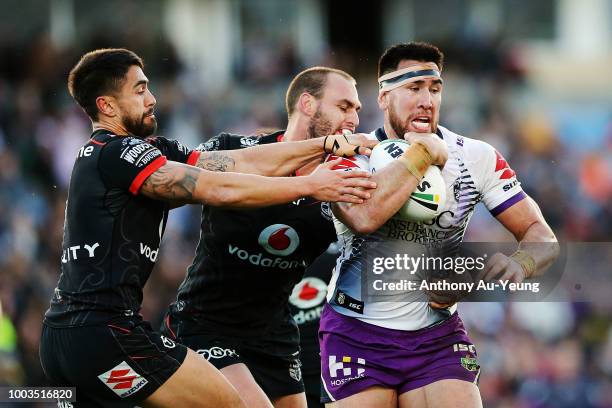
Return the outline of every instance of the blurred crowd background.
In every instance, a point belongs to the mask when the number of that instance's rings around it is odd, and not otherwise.
[[[157,103],[158,133],[194,146],[223,130],[251,134],[262,128],[281,128],[285,126],[284,93],[292,77],[302,69],[316,64],[341,68],[355,76],[363,105],[359,130],[367,133],[383,123],[376,102],[376,61],[386,46],[399,41],[424,40],[437,44],[446,54],[441,124],[460,134],[490,142],[504,155],[518,175],[525,189],[538,203],[560,241],[609,241],[612,230],[612,78],[607,71],[612,62],[612,0],[441,0],[422,2],[412,0],[360,1],[286,0],[149,0],[145,1],[1,0],[0,25],[0,385],[42,385],[46,383],[37,357],[41,320],[58,277],[67,186],[76,152],[90,135],[90,122],[69,96],[65,85],[68,71],[85,51],[101,47],[127,47],[142,55]],[[486,407],[612,407],[612,324],[610,305],[594,297],[589,303],[465,304],[460,308],[480,354],[482,369],[480,388]],[[143,315],[157,325],[192,258],[199,232],[199,206],[173,210],[157,265],[146,288]],[[467,238],[478,242],[510,239],[482,208],[472,219]]]

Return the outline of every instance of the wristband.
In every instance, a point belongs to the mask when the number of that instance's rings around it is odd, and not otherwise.
[[[513,259],[522,267],[526,278],[530,278],[535,273],[537,268],[535,260],[532,255],[527,252],[523,250],[518,250],[509,257]]]
[[[397,160],[402,163],[413,176],[420,182],[433,160],[430,153],[425,146],[419,143],[413,143],[399,159]]]

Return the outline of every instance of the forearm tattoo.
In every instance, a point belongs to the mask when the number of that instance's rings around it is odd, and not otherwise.
[[[168,166],[163,166],[148,177],[143,184],[142,189],[159,199],[170,200],[192,200],[199,173],[199,170],[186,166],[179,168]]]
[[[222,172],[233,171],[235,167],[235,160],[230,156],[226,154],[218,152],[202,152],[200,156],[195,165],[195,166],[209,171]]]

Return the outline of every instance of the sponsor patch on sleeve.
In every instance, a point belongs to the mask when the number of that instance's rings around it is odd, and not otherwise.
[[[125,141],[121,151],[120,158],[124,160],[138,168],[146,167],[151,162],[162,155],[161,151],[154,146],[141,140],[132,138]]]

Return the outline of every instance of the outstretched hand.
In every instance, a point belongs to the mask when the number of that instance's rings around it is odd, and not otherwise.
[[[377,140],[371,140],[367,138],[365,134],[352,134],[347,131],[340,135],[331,135],[325,136],[324,143],[324,151],[339,157],[349,157],[358,154],[370,156],[371,150],[378,142]]]
[[[311,175],[306,176],[313,185],[314,193],[310,195],[319,201],[340,202],[353,203],[360,204],[370,197],[368,190],[376,188],[376,183],[368,179],[372,176],[368,172],[362,171],[334,171],[333,168],[341,163],[342,159],[336,159],[319,165]]]

